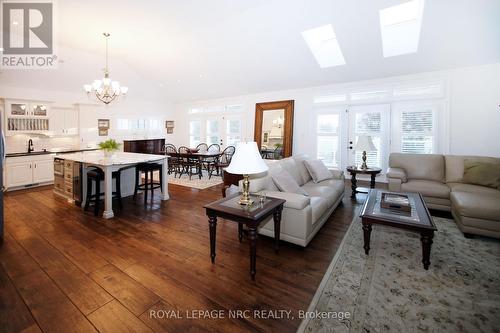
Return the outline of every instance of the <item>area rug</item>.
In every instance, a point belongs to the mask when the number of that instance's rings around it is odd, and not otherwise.
[[[303,320],[298,332],[500,332],[500,241],[481,237],[466,239],[452,220],[434,217],[438,230],[435,235],[431,253],[431,265],[428,271],[424,270],[421,261],[421,251],[419,235],[408,231],[377,225],[373,226],[370,255],[366,256],[363,250],[363,232],[359,218],[354,219],[308,310],[316,313]]]
[[[183,174],[181,178],[175,177],[174,178],[174,174],[169,175],[168,182],[169,184],[173,184],[183,186],[199,189],[204,189],[212,187],[223,183],[223,182],[220,176],[213,175],[211,179],[209,179],[208,174],[204,171],[201,180],[197,175],[193,175],[190,180],[188,174]]]

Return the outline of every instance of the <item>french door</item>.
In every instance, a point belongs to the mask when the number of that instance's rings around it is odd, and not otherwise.
[[[352,106],[348,108],[348,146],[347,161],[349,165],[356,165],[358,166],[362,164],[362,151],[356,149],[356,144],[359,137],[363,135],[370,136],[376,149],[375,151],[367,151],[367,165],[370,167],[378,167],[386,171],[388,164],[388,158],[390,151],[390,104],[375,104],[373,105],[366,105]]]
[[[242,122],[243,116],[237,115],[222,115],[218,116],[208,116],[191,119],[189,123],[189,143],[190,147],[196,147],[199,143],[204,142],[208,145],[215,144],[220,145],[221,149],[231,145],[235,146],[241,140],[243,124]]]

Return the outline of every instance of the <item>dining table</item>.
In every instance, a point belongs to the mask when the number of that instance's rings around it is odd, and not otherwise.
[[[211,152],[207,151],[203,152],[191,150],[192,151],[184,153],[176,152],[171,152],[167,153],[167,156],[177,158],[185,158],[190,159],[197,160],[200,165],[198,169],[198,175],[201,180],[202,176],[202,170],[201,166],[204,161],[210,159],[217,159],[221,154],[221,152]]]

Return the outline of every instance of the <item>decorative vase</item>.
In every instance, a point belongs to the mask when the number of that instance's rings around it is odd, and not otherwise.
[[[105,158],[112,158],[115,152],[114,150],[104,150],[104,154]]]

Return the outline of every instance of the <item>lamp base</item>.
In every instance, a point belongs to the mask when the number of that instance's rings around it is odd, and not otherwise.
[[[362,160],[363,162],[361,166],[361,169],[365,170],[369,168],[368,167],[366,163],[367,156],[366,155],[366,151],[363,151],[362,156]]]
[[[243,180],[243,192],[238,203],[241,205],[243,205],[247,206],[252,205],[254,201],[250,198],[249,191],[249,176],[247,175],[243,175],[244,179]]]

